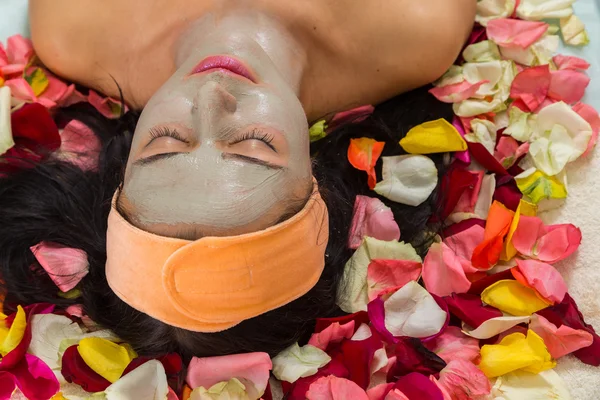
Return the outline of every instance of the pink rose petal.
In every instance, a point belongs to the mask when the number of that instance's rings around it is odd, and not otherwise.
[[[409,260],[372,260],[368,267],[367,275],[368,295],[369,301],[373,300],[384,291],[391,288],[403,287],[408,282],[418,280],[421,275],[422,268],[422,264],[418,262]]]
[[[8,55],[7,57],[6,51],[1,41],[0,42],[0,67],[3,67],[9,64]]]
[[[592,107],[586,104],[582,103],[577,103],[572,107],[574,111],[587,121],[591,125],[592,129],[592,137],[585,152],[584,152],[583,156],[587,156],[592,150],[595,146],[600,132],[600,116],[596,110]]]
[[[371,388],[367,391],[367,395],[369,399],[370,400],[385,400],[386,396],[392,389],[394,385],[394,383],[384,383]]]
[[[515,100],[522,100],[529,109],[529,111],[534,111],[541,105],[546,98],[550,89],[551,79],[551,74],[548,65],[542,65],[540,66],[528,68],[516,76],[512,83],[510,93],[510,97]]]
[[[464,269],[458,256],[444,243],[434,243],[430,248],[425,258],[423,265],[423,279],[426,289],[431,293],[440,296],[447,296],[453,293],[465,293],[469,290],[471,283],[466,277]]]
[[[362,242],[364,236],[367,236],[386,241],[397,241],[400,237],[400,230],[394,218],[393,212],[380,199],[359,195],[355,199],[353,218],[350,231],[349,240],[349,248],[353,249],[357,249]]]
[[[350,339],[353,335],[355,331],[355,321],[350,321],[342,325],[341,323],[335,322],[320,332],[318,333],[313,333],[308,343],[309,344],[318,348],[324,351],[326,351],[329,344],[333,344],[341,342],[344,339]]]
[[[101,114],[110,119],[114,119],[120,117],[121,112],[126,113],[128,108],[119,101],[108,97],[104,98],[94,91],[90,89],[89,93],[88,98],[89,103],[97,109]]]
[[[571,224],[555,225],[546,227],[538,217],[521,216],[516,230],[513,236],[512,242],[518,252],[525,256],[551,264],[561,260],[567,257],[576,251],[581,242],[581,231]]]
[[[544,317],[533,313],[529,327],[542,338],[553,359],[557,359],[563,356],[592,345],[594,338],[592,334],[582,329],[574,329],[564,324],[558,328]]]
[[[60,389],[59,383],[53,371],[42,361],[38,358],[30,354],[25,354],[24,359],[11,370],[16,379],[16,384],[23,394],[30,400],[47,400],[56,394]]]
[[[590,78],[583,72],[570,70],[551,71],[551,78],[548,95],[551,98],[558,101],[564,101],[565,103],[572,104],[581,100],[584,94],[586,89],[590,82]]]
[[[223,381],[227,381],[232,378],[243,379],[253,383],[258,394],[261,395],[266,389],[272,364],[269,355],[265,353],[248,353],[223,356],[199,358],[194,357],[189,364],[186,381],[192,390],[198,387],[209,388],[218,383]]]
[[[487,400],[491,392],[491,385],[489,380],[480,369],[475,366],[472,362],[463,360],[453,360],[440,373],[440,377],[439,382],[440,386],[444,387],[453,400]]]
[[[26,80],[22,78],[17,78],[15,79],[6,80],[5,85],[11,89],[11,93],[13,97],[29,102],[34,102],[38,100],[34,93],[32,88]]]
[[[488,38],[497,44],[502,47],[518,47],[525,49],[535,43],[545,34],[548,29],[549,25],[543,22],[537,22],[503,18],[499,18],[488,21],[487,30],[487,34]]]
[[[101,142],[91,129],[83,123],[77,120],[73,120],[61,131],[61,152],[70,156],[70,161],[85,171],[97,171],[99,156],[101,149]]]
[[[585,60],[579,57],[562,55],[559,54],[553,57],[553,60],[559,70],[587,70],[591,65]]]
[[[456,152],[455,155],[456,159],[466,164],[470,164],[471,161],[470,156],[468,150],[464,150],[466,151]],[[465,130],[460,119],[456,116],[454,116],[452,124],[457,130],[463,139],[464,139],[465,134],[466,136]]]
[[[63,292],[67,292],[75,287],[88,273],[88,264],[87,255],[84,251],[77,249],[67,248],[55,243],[46,242],[42,242],[37,245],[30,248],[38,261],[58,288]]]
[[[480,353],[479,340],[466,335],[462,333],[461,329],[455,326],[448,326],[444,332],[440,336],[433,340],[424,343],[425,346],[431,351],[435,353],[447,363],[448,363],[454,360],[464,360],[472,362],[478,361],[480,357]]]
[[[458,103],[474,96],[482,85],[490,82],[485,80],[475,83],[471,83],[465,80],[462,82],[444,86],[435,87],[429,90],[430,93],[440,101],[447,103]]]
[[[529,151],[530,143],[524,143],[520,145],[515,139],[509,136],[502,136],[499,141],[496,147],[495,151],[494,156],[505,168],[509,168],[513,166],[517,161]]]
[[[410,400],[407,396],[402,393],[399,389],[393,389],[387,394],[384,400]]]
[[[346,111],[340,112],[335,114],[332,119],[328,124],[327,133],[329,133],[334,130],[338,127],[351,123],[358,123],[363,121],[373,113],[374,109],[373,105],[365,105]]]
[[[28,64],[29,60],[34,53],[32,42],[30,39],[25,38],[21,35],[17,34],[10,37],[7,40],[6,54],[9,62],[13,64]]]
[[[567,286],[564,280],[558,271],[551,265],[535,260],[517,260],[518,269],[526,281],[527,285],[533,288],[545,299],[554,304],[562,302],[567,291]]]
[[[306,400],[344,400],[348,399],[363,400],[368,400],[367,393],[355,383],[347,379],[335,377],[336,376],[328,376],[320,378],[310,385],[310,387],[306,395]]]
[[[69,90],[69,86],[59,79],[54,76],[48,71],[44,70],[45,75],[48,79],[48,86],[40,96],[53,102],[57,103],[66,96]],[[74,85],[70,85],[72,86],[72,90],[74,90]]]

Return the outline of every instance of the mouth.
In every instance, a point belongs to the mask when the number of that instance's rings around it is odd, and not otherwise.
[[[233,75],[247,79],[254,83],[258,83],[254,74],[243,63],[236,59],[229,56],[210,56],[201,61],[191,72],[190,75],[193,75],[203,73],[220,72]]]

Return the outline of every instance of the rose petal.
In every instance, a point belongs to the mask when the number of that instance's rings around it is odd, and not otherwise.
[[[31,342],[28,349],[29,353],[41,359],[49,367],[54,370],[60,370],[60,356],[62,352],[60,350],[61,342],[66,339],[77,339],[83,336],[83,332],[79,326],[70,319],[64,316],[52,314],[34,315],[31,320]]]
[[[56,394],[60,389],[59,383],[53,371],[38,358],[30,354],[25,354],[24,359],[15,366],[11,371],[16,379],[16,383],[18,387],[28,400],[47,400]]]
[[[82,250],[64,247],[58,244],[49,242],[42,242],[30,248],[38,261],[58,288],[63,292],[67,292],[75,287],[88,273],[88,263],[87,254]]]
[[[419,373],[413,373],[400,377],[394,386],[394,388],[399,390],[410,400],[420,400],[424,399],[433,400],[444,400],[443,395],[439,388],[425,376]]]
[[[489,83],[486,81],[482,81],[475,83],[471,83],[465,80],[459,83],[443,86],[434,87],[428,91],[440,101],[447,103],[457,103],[468,99],[474,96],[484,84]],[[427,154],[425,153],[417,153],[420,154]]]
[[[400,377],[415,372],[423,374],[427,376],[433,374],[439,373],[446,365],[443,359],[431,351],[427,349],[421,341],[415,338],[401,338],[396,344],[394,348],[395,361],[388,371],[387,381],[395,381]]]
[[[572,5],[575,0],[552,0],[548,1],[532,0],[521,0],[518,5],[516,11],[517,18],[528,20],[539,20],[553,18],[563,18],[572,15],[573,13]]]
[[[490,382],[480,369],[475,366],[472,362],[463,360],[454,360],[449,363],[440,373],[439,383],[450,395],[453,400],[487,400],[491,392],[491,387]]]
[[[368,182],[369,188],[373,189],[376,184],[375,165],[380,156],[385,144],[384,142],[378,142],[373,139],[367,138],[362,138],[358,139],[351,139],[347,154],[350,164],[355,168],[367,172],[368,176]]]
[[[21,100],[28,102],[34,102],[38,100],[33,90],[27,81],[23,78],[16,78],[8,80],[4,83],[6,87],[9,87],[13,96]]]
[[[398,203],[414,206],[418,206],[427,200],[437,186],[438,178],[438,172],[434,162],[429,157],[418,155],[402,155],[404,156],[383,157],[383,166],[382,170],[383,180],[377,183],[374,189],[380,195]]]
[[[517,253],[517,249],[513,246],[512,241],[514,234],[517,230],[521,215],[532,217],[536,215],[537,211],[537,206],[522,200],[519,203],[509,230],[505,243],[505,247],[502,255],[500,260],[507,261],[512,259]]]
[[[417,281],[421,275],[422,265],[420,262],[409,260],[374,260],[369,264],[367,274],[368,296],[370,302],[384,291],[388,289],[401,287],[411,281]]]
[[[575,103],[581,100],[584,94],[586,89],[590,82],[590,78],[582,72],[570,70],[551,71],[551,78],[548,96],[556,100],[565,102],[570,104]]]
[[[389,298],[384,302],[385,316],[385,326],[390,333],[395,336],[407,336],[421,338],[437,334],[442,328],[446,321],[447,313],[442,310],[432,296],[422,287],[417,282],[411,281],[397,291]]]
[[[6,322],[4,316],[0,315],[0,355],[3,357],[17,348],[23,339],[24,338],[27,326],[27,317],[24,309],[19,305],[17,312],[10,326],[5,326]]]
[[[591,346],[575,351],[573,354],[583,362],[590,365],[596,366],[600,366],[600,337],[595,332],[593,327],[585,322],[583,316],[577,307],[576,303],[568,293],[562,303],[540,311],[538,314],[546,318],[553,324],[559,327],[565,325],[574,329],[584,330],[592,334],[594,340]]]
[[[489,339],[506,331],[522,323],[528,323],[531,317],[527,316],[523,317],[507,316],[503,316],[490,319],[482,323],[477,329],[473,329],[467,326],[463,326],[462,332],[471,337],[478,339]]]
[[[487,26],[488,21],[498,18],[505,18],[511,16],[514,12],[516,4],[516,0],[482,0],[477,2],[477,13],[475,19],[480,25]]]
[[[515,78],[511,86],[510,97],[516,100],[522,100],[532,112],[536,110],[544,100],[549,93],[552,77],[548,65],[542,65],[540,66],[528,68],[518,74]]]
[[[0,156],[15,145],[12,135],[11,120],[11,91],[9,87],[5,86],[0,88]]]
[[[99,139],[89,127],[83,123],[77,120],[73,120],[67,124],[61,133],[61,138],[62,142],[60,150],[64,157],[85,171],[93,171],[97,170],[100,151],[101,151],[101,144]]]
[[[61,373],[67,382],[76,384],[89,392],[100,392],[105,390],[111,383],[90,368],[81,357],[77,349],[78,345],[74,345],[66,349],[61,360]]]
[[[268,354],[264,353],[248,353],[223,356],[199,358],[194,357],[189,364],[186,380],[187,384],[193,389],[200,387],[209,388],[220,382],[235,378],[243,382],[246,387],[245,392],[255,398],[260,398],[264,393],[267,385],[272,364]]]
[[[345,288],[343,295],[338,298],[338,304],[341,309],[349,313],[366,310],[369,299],[368,294],[368,284],[367,280],[368,272],[368,268],[372,260],[376,259],[381,260],[405,260],[409,261],[422,262],[421,258],[417,254],[413,247],[409,244],[393,241],[387,242],[368,237],[365,237],[361,245],[355,252],[346,265],[342,281],[344,282]]]
[[[557,363],[553,360],[542,339],[533,331],[529,329],[527,336],[517,333],[505,337],[499,345],[484,345],[481,349],[481,360],[479,367],[484,373],[489,378],[501,376],[514,371],[521,370],[534,373],[538,373],[545,370],[553,368]]]
[[[91,337],[87,337],[80,341],[77,349],[82,358],[89,367],[101,376],[113,383],[117,381],[122,375],[124,371],[129,364],[137,355],[124,345],[119,345],[113,342],[103,338]]]
[[[333,117],[329,123],[327,128],[328,132],[332,131],[341,126],[351,123],[358,123],[363,121],[373,113],[374,109],[373,105],[364,105],[345,111],[336,113]]]
[[[16,388],[16,380],[13,374],[9,372],[4,371],[0,371],[0,400],[10,400],[12,395]]]
[[[307,345],[300,347],[296,343],[283,351],[273,358],[273,375],[279,380],[292,383],[296,382],[299,378],[306,377],[316,374],[319,369],[327,364],[331,361],[331,357],[326,353],[320,349],[311,345]]]
[[[580,46],[587,45],[589,41],[588,35],[585,29],[585,25],[583,23],[576,15],[573,14],[567,17],[561,18],[560,23],[561,32],[565,43],[572,46]]]
[[[577,330],[564,325],[558,328],[541,315],[533,314],[531,318],[531,322],[529,328],[538,334],[543,340],[553,358],[556,359],[573,352],[591,346],[594,340],[593,335],[585,330]]]
[[[163,400],[168,396],[169,389],[164,368],[162,364],[155,360],[151,360],[128,374],[111,385],[105,390],[106,400],[118,400],[140,398],[138,399],[159,400]]]
[[[497,44],[502,47],[514,47],[527,48],[536,42],[547,32],[549,25],[543,22],[535,22],[503,18],[497,18],[489,21],[487,25],[487,34],[488,38]]]
[[[128,111],[127,107],[119,101],[108,97],[104,98],[99,95],[94,91],[90,89],[87,101],[93,106],[105,117],[111,119],[119,118],[120,116]]]
[[[350,380],[333,376],[326,376],[328,377],[323,377],[312,383],[306,395],[306,400],[343,400],[347,399],[368,400],[368,396],[364,390],[360,388],[357,384]]]
[[[487,40],[472,44],[466,47],[462,54],[462,55],[466,62],[475,62],[473,63],[492,61],[501,59],[500,52],[498,47],[495,43],[490,40]]]
[[[460,328],[453,326],[448,326],[440,336],[430,341],[425,342],[424,346],[435,353],[447,363],[449,363],[454,360],[463,360],[475,362],[479,360],[480,352],[479,341],[462,333]]]
[[[546,227],[540,219],[536,217],[521,216],[518,226],[513,237],[512,243],[519,252],[528,257],[552,264],[566,258],[577,250],[581,242],[581,231],[571,224],[555,225]]]
[[[427,154],[449,152],[463,151],[467,150],[467,146],[465,142],[454,126],[443,118],[437,120],[426,122],[412,128],[402,140],[400,140],[400,144],[405,151],[412,154]]]
[[[400,230],[394,218],[393,212],[378,199],[360,195],[357,195],[355,201],[353,218],[350,230],[349,241],[349,248],[354,249],[359,248],[364,236],[372,237],[380,240],[389,241],[399,240],[400,236]]]
[[[564,280],[558,271],[552,266],[548,264],[534,260],[517,260],[518,270],[525,279],[528,285],[533,288],[548,302],[556,304],[562,302],[567,291],[567,286]]]
[[[562,378],[553,370],[546,370],[538,373],[533,373],[522,371],[517,371],[506,374],[497,379],[492,389],[492,394],[498,398],[505,400],[540,399],[571,400],[572,398]]]
[[[446,303],[451,314],[455,316],[469,325],[476,328],[483,324],[484,322],[494,318],[501,317],[503,314],[495,308],[484,305],[478,296],[470,294],[453,294],[452,296],[448,296],[443,298]]]
[[[587,61],[581,58],[577,57],[558,54],[558,55],[554,56],[553,60],[555,64],[559,70],[585,70],[589,69],[590,65]]]
[[[532,203],[537,204],[546,199],[565,199],[567,196],[567,191],[564,185],[554,176],[549,176],[540,171],[535,168],[530,168],[514,178],[520,190]]]
[[[426,257],[423,263],[423,279],[425,287],[429,292],[439,296],[447,296],[453,293],[466,293],[469,289],[471,283],[466,277],[464,269],[458,256],[445,243],[434,243],[429,249]]]
[[[30,59],[34,53],[32,42],[30,39],[26,38],[19,34],[8,37],[7,42],[6,55],[9,62],[15,64],[28,64]]]
[[[348,323],[342,324],[335,322],[333,323],[323,330],[317,333],[313,333],[308,343],[308,344],[318,348],[324,351],[327,351],[327,347],[331,344],[339,343],[344,339],[348,339],[352,337],[355,331],[355,321],[349,321]]]
[[[519,282],[514,280],[503,280],[495,283],[482,292],[481,298],[484,302],[500,310],[515,316],[528,316],[549,306],[549,304],[539,298],[534,290],[523,285]]]
[[[474,267],[483,270],[488,270],[495,265],[498,261],[502,252],[504,239],[510,229],[514,213],[499,202],[495,201],[492,206],[488,215],[484,236],[484,241],[474,250],[471,261]]]
[[[574,111],[588,122],[592,128],[592,136],[584,153],[583,156],[587,156],[592,150],[595,146],[600,132],[600,116],[596,110],[592,107],[586,104],[578,103],[573,106],[573,111]]]

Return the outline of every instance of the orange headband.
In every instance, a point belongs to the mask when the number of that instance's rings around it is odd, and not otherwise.
[[[139,229],[127,222],[116,209],[117,192],[114,197],[108,220],[106,276],[110,287],[122,300],[134,308],[154,318],[170,325],[197,332],[216,332],[228,329],[244,321],[289,303],[307,293],[317,282],[322,274],[329,230],[327,208],[319,193],[315,182],[313,193],[304,207],[299,213],[284,222],[262,231],[231,237],[206,237],[193,241],[158,236]]]

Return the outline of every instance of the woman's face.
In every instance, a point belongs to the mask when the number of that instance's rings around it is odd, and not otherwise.
[[[260,34],[244,34],[244,27],[237,20],[234,31],[222,26],[206,35],[198,46],[192,41],[184,41],[178,70],[149,101],[142,114],[136,129],[128,163],[120,204],[134,224],[143,229],[160,235],[193,239],[203,236],[229,236],[261,230],[276,224],[293,208],[301,208],[312,189],[307,119],[289,78],[279,71],[272,59],[293,56],[283,39],[269,36],[270,30],[266,29]],[[192,34],[196,37],[208,28],[201,26]],[[247,32],[256,32],[248,26]],[[286,59],[284,65],[294,61]]]

